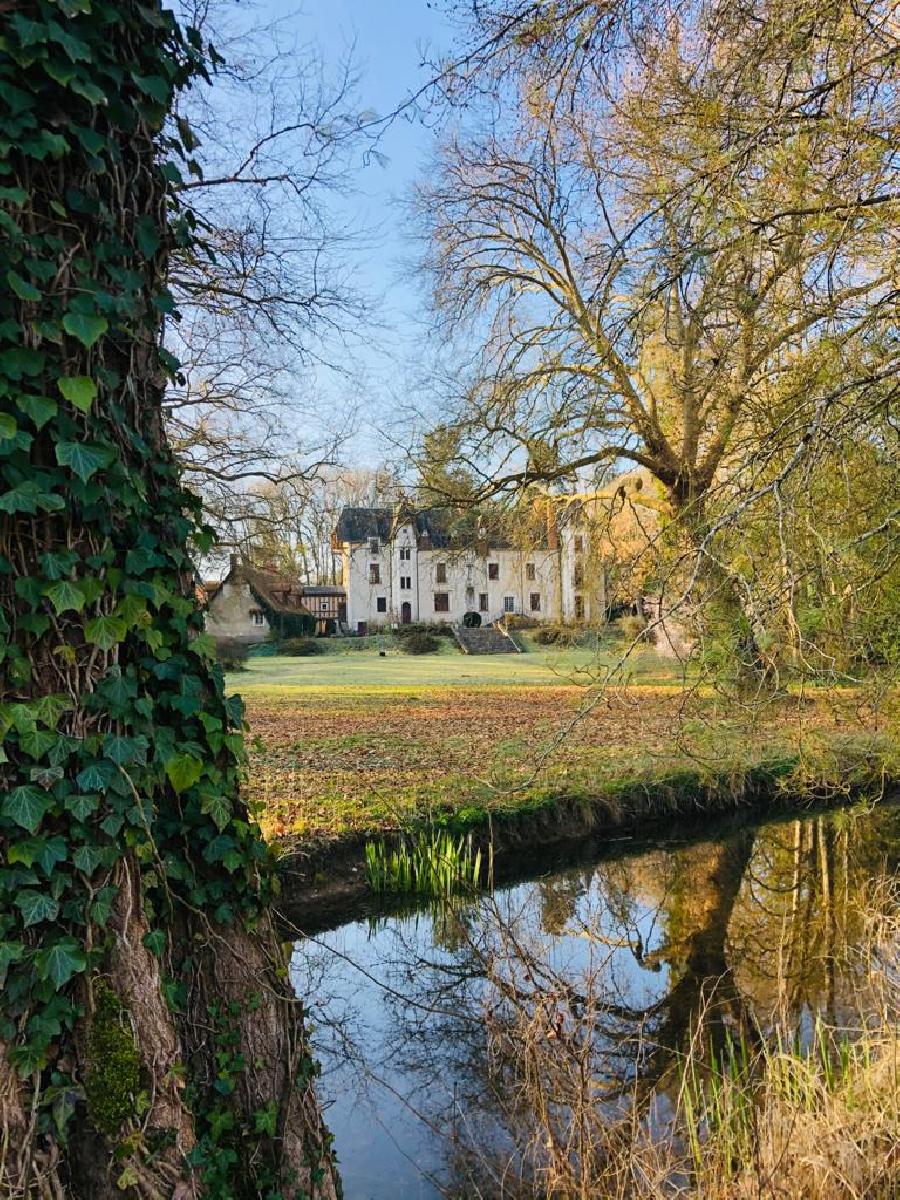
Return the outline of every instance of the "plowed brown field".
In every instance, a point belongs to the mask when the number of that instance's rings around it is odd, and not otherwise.
[[[250,693],[246,704],[251,737],[249,787],[265,832],[271,838],[327,839],[351,832],[395,829],[436,811],[503,808],[531,805],[559,795],[595,797],[613,782],[687,769],[712,774],[745,767],[781,755],[799,755],[818,770],[841,749],[861,754],[878,732],[874,708],[857,692],[790,698],[736,708],[715,694],[643,686],[593,694],[580,687],[454,688],[363,691],[352,688]]]

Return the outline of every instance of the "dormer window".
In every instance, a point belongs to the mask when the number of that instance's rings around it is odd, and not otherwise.
[[[369,551],[371,555],[378,555],[380,551],[380,544],[378,538],[369,538]]]
[[[442,562],[436,563],[436,582],[441,583],[447,583],[447,574],[446,563]]]

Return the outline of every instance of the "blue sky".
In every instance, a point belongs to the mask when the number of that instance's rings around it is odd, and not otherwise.
[[[383,453],[375,428],[381,417],[389,415],[407,363],[420,356],[424,316],[424,296],[407,269],[417,253],[406,232],[402,203],[433,152],[435,134],[421,121],[399,117],[385,129],[379,148],[387,160],[385,166],[373,161],[356,172],[354,194],[338,206],[345,220],[364,235],[352,259],[358,282],[371,299],[380,325],[370,332],[372,346],[360,346],[355,352],[367,415],[350,452],[358,459],[372,462]],[[290,18],[290,25],[303,40],[317,43],[326,65],[337,65],[351,48],[360,78],[357,98],[359,109],[371,109],[380,116],[390,113],[427,81],[430,72],[422,64],[423,53],[448,51],[452,34],[441,10],[423,0],[307,0],[301,9],[289,0],[261,0],[257,13]],[[317,384],[325,407],[332,392],[347,387],[344,382],[322,376]]]

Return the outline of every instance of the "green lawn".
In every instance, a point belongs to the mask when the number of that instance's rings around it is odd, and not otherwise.
[[[382,658],[376,648],[342,649],[340,641],[331,642],[326,653],[309,657],[255,657],[248,660],[246,670],[228,675],[228,691],[255,692],[285,687],[316,688],[357,686],[366,690],[379,687],[404,688],[443,686],[563,685],[594,682],[620,661],[616,648],[605,644],[599,651],[580,647],[558,649],[531,645],[523,654],[472,656],[462,655],[448,639],[437,654],[410,657],[390,647]],[[650,649],[636,652],[627,663],[626,673],[638,683],[679,682],[679,663],[657,657]]]

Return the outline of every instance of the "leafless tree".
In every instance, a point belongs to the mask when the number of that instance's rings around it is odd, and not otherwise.
[[[790,493],[801,465],[840,458],[842,448],[865,442],[887,481],[897,432],[888,415],[896,400],[898,291],[897,64],[896,12],[891,4],[785,3],[780,0],[700,4],[498,3],[450,6],[468,18],[458,67],[443,71],[441,95],[459,108],[451,114],[439,162],[418,195],[436,307],[450,330],[483,338],[482,361],[451,422],[464,464],[479,466],[484,492],[520,488],[639,465],[662,485],[684,586],[702,578],[727,608],[748,617],[760,634],[763,604],[750,594],[752,579],[733,559],[749,512]],[[871,537],[896,541],[896,515],[876,506]]]
[[[167,325],[166,345],[181,362],[180,380],[167,397],[169,435],[191,485],[203,495],[211,518],[225,536],[252,512],[263,484],[305,485],[336,459],[354,424],[354,405],[331,398],[325,407],[316,392],[326,378],[334,396],[351,392],[348,352],[366,318],[366,303],[354,285],[349,258],[358,234],[341,224],[341,205],[365,150],[377,154],[369,130],[373,115],[357,109],[352,51],[329,73],[316,46],[302,45],[290,20],[266,20],[226,0],[184,0],[184,23],[202,28],[223,58],[211,87],[191,92],[176,119],[188,123],[196,141],[193,161],[186,163],[181,188],[197,218],[206,252],[174,256],[170,284],[179,317]]]

